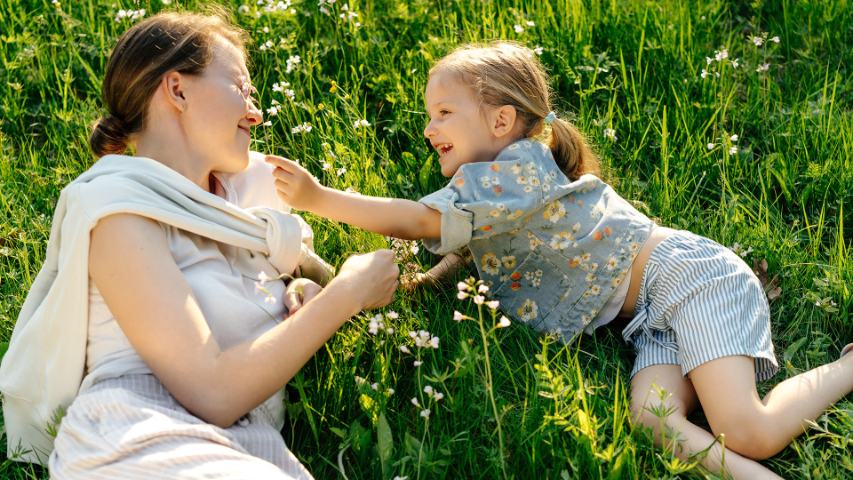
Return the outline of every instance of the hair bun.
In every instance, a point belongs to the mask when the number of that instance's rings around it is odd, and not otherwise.
[[[108,154],[120,154],[125,152],[127,148],[127,140],[129,135],[126,123],[118,117],[112,115],[108,115],[98,120],[94,127],[89,140],[90,146],[93,152],[99,157]]]

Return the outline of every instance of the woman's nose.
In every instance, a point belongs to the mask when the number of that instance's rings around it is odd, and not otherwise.
[[[261,124],[263,121],[263,114],[261,110],[256,106],[254,100],[249,100],[248,105],[248,111],[246,117],[250,123],[251,126],[255,126]]]

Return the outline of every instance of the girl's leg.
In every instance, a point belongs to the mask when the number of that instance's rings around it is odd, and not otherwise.
[[[656,445],[660,446],[664,445],[671,446],[679,458],[686,461],[691,455],[708,450],[701,464],[713,473],[722,473],[723,467],[735,479],[774,479],[780,478],[759,463],[739,455],[728,449],[724,449],[711,433],[689,421],[686,416],[697,406],[697,395],[690,381],[682,375],[680,365],[654,365],[642,369],[633,376],[631,383],[631,410],[635,421],[653,430]]]
[[[776,454],[788,445],[797,436],[804,432],[808,421],[816,419],[827,408],[853,390],[853,355],[848,354],[838,360],[790,378],[779,384],[761,400],[758,395],[755,384],[754,360],[746,356],[732,356],[719,358],[703,364],[692,370],[689,375],[712,430],[716,435],[725,434],[727,447],[749,458],[764,459]]]

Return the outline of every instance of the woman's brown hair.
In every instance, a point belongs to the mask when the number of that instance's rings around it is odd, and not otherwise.
[[[222,10],[217,9],[208,14],[170,12],[157,14],[134,25],[120,37],[109,58],[102,86],[103,100],[108,112],[94,124],[89,140],[90,147],[96,156],[124,153],[127,149],[130,137],[144,128],[149,103],[164,74],[175,71],[186,74],[200,74],[212,61],[215,43],[219,37],[231,43],[245,54],[246,33],[230,23]]]
[[[599,174],[599,161],[578,129],[569,121],[555,117],[546,130],[546,117],[552,112],[551,93],[546,73],[533,51],[519,44],[501,41],[483,45],[466,45],[457,49],[437,62],[429,72],[430,76],[442,70],[456,75],[474,90],[484,104],[491,106],[511,105],[516,109],[518,121],[522,122],[525,137],[542,137],[549,146],[557,164],[570,180],[575,180],[585,173]]]

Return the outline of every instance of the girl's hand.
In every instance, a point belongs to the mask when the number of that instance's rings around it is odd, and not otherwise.
[[[288,315],[292,315],[315,297],[322,291],[322,287],[310,279],[304,278],[296,278],[289,283],[284,294],[283,302],[288,311]]]
[[[296,162],[285,158],[272,155],[265,155],[265,161],[275,167],[273,172],[277,194],[281,200],[295,209],[311,211],[313,206],[317,204],[323,188],[314,176]]]

